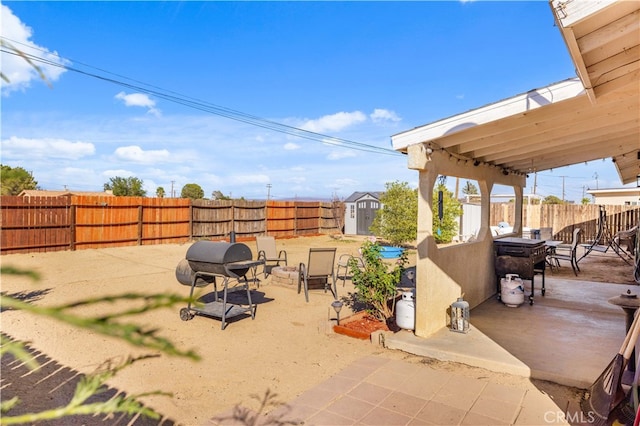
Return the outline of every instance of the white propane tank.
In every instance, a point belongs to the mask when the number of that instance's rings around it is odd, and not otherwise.
[[[509,307],[517,307],[524,303],[524,288],[522,280],[517,274],[506,274],[506,278],[501,278],[501,299],[504,304]]]
[[[403,329],[410,330],[414,330],[415,326],[415,304],[413,294],[412,292],[403,292],[401,300],[397,302],[396,307],[396,322],[397,326]]]

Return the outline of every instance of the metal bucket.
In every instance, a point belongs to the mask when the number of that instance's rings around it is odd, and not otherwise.
[[[177,281],[183,285],[192,286],[195,272],[191,267],[186,259],[182,259],[177,266],[175,273]],[[216,278],[209,276],[199,276],[195,284],[196,287],[203,287],[214,282]]]

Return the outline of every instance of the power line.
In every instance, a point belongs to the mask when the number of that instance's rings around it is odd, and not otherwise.
[[[60,62],[23,52],[20,53],[2,48],[1,52],[18,56],[23,56],[32,61],[63,69],[94,78],[130,89],[152,95],[165,100],[205,112],[266,129],[330,145],[379,154],[399,156],[403,155],[394,150],[327,135],[280,123],[211,103],[171,91],[98,68],[76,61],[71,60],[52,53],[46,52],[58,58]],[[116,77],[114,78],[83,70],[66,64],[68,61]],[[17,41],[1,37],[16,44],[26,45]],[[28,46],[32,49],[39,50],[45,54],[45,51]],[[131,83],[126,82],[121,79],[130,81]]]

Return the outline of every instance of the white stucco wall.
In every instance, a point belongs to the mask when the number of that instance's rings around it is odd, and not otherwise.
[[[514,235],[521,235],[522,225],[522,198],[523,189],[526,184],[526,176],[512,174],[504,175],[501,169],[485,165],[475,166],[466,162],[451,161],[449,154],[435,151],[429,154],[424,145],[418,144],[409,147],[408,167],[419,171],[418,232],[418,252],[416,270],[416,335],[426,337],[446,326],[450,306],[462,293],[472,308],[496,294],[496,279],[494,268],[493,238],[489,228],[490,192],[495,184],[513,186],[516,198],[516,220],[514,224]],[[467,178],[477,180],[482,198],[481,209],[481,227],[476,242],[460,244],[439,248],[435,242],[432,225],[433,211],[433,191],[438,175]]]
[[[607,205],[640,205],[640,188],[618,188],[614,189],[592,190],[586,191],[594,197],[594,204]]]

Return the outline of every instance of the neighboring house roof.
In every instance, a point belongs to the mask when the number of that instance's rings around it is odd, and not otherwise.
[[[406,152],[409,145],[424,144],[434,150],[441,150],[458,159],[476,165],[486,165],[501,168],[506,172],[525,174],[600,159],[612,157],[623,185],[635,181],[640,173],[640,85],[637,80],[640,70],[640,1],[609,0],[589,1],[571,1],[551,0],[550,7],[575,65],[578,76],[470,111],[429,124],[392,136],[392,144],[395,150]]]
[[[615,205],[640,205],[640,187],[628,187],[626,188],[607,188],[603,189],[587,190],[587,192],[594,197],[594,201],[596,204]]]
[[[614,188],[592,189],[587,189],[588,194],[617,194],[621,195],[632,194],[640,194],[640,187],[636,188]]]
[[[379,200],[383,192],[375,191],[371,192],[355,192],[344,200],[345,203],[354,202],[362,198],[367,195],[368,195],[378,200]]]
[[[71,196],[75,195],[88,196],[107,196],[112,197],[113,195],[111,191],[107,192],[77,191],[60,191],[38,190],[24,190],[18,195],[25,197],[50,197]]]
[[[601,196],[605,196],[609,195],[613,196],[634,195],[640,195],[640,187],[630,187],[628,188],[624,188],[592,189],[585,191],[588,193],[594,195]]]

